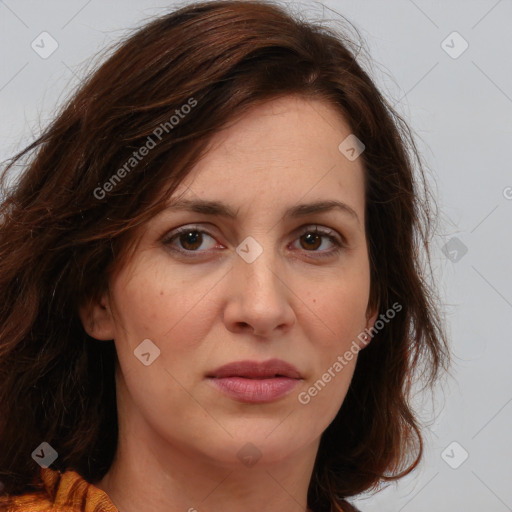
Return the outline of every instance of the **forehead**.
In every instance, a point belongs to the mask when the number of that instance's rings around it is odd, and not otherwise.
[[[181,198],[214,200],[223,202],[243,211],[249,207],[263,211],[270,205],[292,205],[301,202],[326,199],[342,201],[350,205],[362,217],[364,210],[364,172],[362,159],[349,160],[337,149],[341,142],[351,134],[351,128],[344,118],[327,103],[319,100],[308,100],[293,96],[273,100],[253,108],[214,136],[204,157],[198,162],[173,195],[170,202],[177,196]]]

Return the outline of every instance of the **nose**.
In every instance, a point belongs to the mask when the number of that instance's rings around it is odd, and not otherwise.
[[[228,330],[239,333],[245,331],[260,337],[268,338],[288,331],[293,325],[295,321],[295,314],[291,303],[294,297],[289,277],[270,250],[265,250],[250,264],[237,254],[232,271],[228,274],[229,278],[227,285],[228,300],[224,312],[224,321]]]

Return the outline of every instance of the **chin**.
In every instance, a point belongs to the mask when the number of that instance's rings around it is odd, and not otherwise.
[[[214,453],[208,453],[209,456],[227,466],[240,468],[242,466],[251,467],[256,466],[260,468],[270,467],[291,458],[305,446],[313,441],[307,439],[303,439],[285,429],[279,432],[279,423],[282,419],[273,422],[272,428],[268,428],[268,424],[256,426],[248,431],[239,430],[236,435],[225,442],[215,443]]]

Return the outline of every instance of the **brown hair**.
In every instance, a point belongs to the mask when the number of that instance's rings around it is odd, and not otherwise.
[[[352,382],[339,414],[323,434],[308,493],[308,504],[314,511],[337,510],[341,499],[376,487],[379,482],[396,479],[416,468],[422,454],[422,438],[418,421],[410,406],[411,386],[421,378],[431,386],[449,358],[434,287],[426,280],[429,260],[429,237],[434,219],[425,174],[409,128],[382,96],[356,59],[356,47],[344,36],[319,23],[306,22],[270,2],[229,0],[193,3],[148,23],[114,48],[113,54],[89,77],[40,137],[12,159],[2,174],[3,198],[0,211],[0,379],[0,477],[6,493],[17,494],[39,489],[38,467],[29,454],[44,440],[59,452],[53,468],[77,470],[88,481],[100,480],[111,465],[118,440],[114,373],[116,360],[114,343],[96,341],[85,333],[78,314],[79,307],[107,290],[110,277],[128,258],[139,228],[157,212],[205,151],[209,140],[217,131],[259,103],[291,94],[329,102],[346,120],[366,148],[362,156],[366,182],[366,233],[369,245],[371,276],[370,304],[384,313],[398,302],[403,310],[376,335],[368,347],[360,353]],[[26,159],[26,168],[8,188],[7,172]],[[151,139],[155,144],[145,156],[130,160]]]

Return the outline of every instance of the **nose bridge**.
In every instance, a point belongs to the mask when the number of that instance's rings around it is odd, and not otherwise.
[[[293,315],[286,288],[280,275],[282,268],[279,262],[279,253],[274,248],[271,234],[267,236],[259,236],[259,241],[254,237],[247,237],[237,248],[237,257],[235,261],[232,276],[234,280],[233,287],[236,291],[227,310],[227,320],[233,326],[250,325],[257,334],[269,334],[277,327],[293,323]]]
[[[251,236],[246,237],[238,247],[236,251],[238,255],[235,266],[237,271],[243,276],[244,284],[249,284],[255,293],[267,293],[271,288],[275,292],[278,287],[279,281],[276,276],[278,264],[276,253],[271,241],[272,236],[267,233],[268,236],[258,236],[259,240]]]

